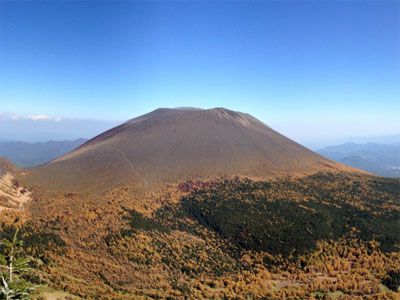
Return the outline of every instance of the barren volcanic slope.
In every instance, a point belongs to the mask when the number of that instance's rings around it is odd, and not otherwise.
[[[130,181],[142,187],[152,187],[162,183],[170,183],[195,177],[199,178],[228,175],[240,175],[259,178],[283,174],[304,174],[326,169],[331,171],[345,167],[323,158],[276,132],[250,115],[221,108],[204,110],[203,109],[158,109],[150,113],[131,120],[96,137],[75,150],[43,166],[33,169],[29,178],[32,184],[46,186],[63,187],[67,189],[80,189],[84,187],[100,189],[107,189],[116,185]]]

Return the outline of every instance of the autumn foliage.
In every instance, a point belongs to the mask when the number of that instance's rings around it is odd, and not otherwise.
[[[26,251],[34,257],[36,274],[32,279],[85,298],[118,299],[146,298],[163,299],[286,299],[396,299],[399,295],[398,291],[400,268],[400,212],[399,181],[357,174],[340,174],[319,173],[300,178],[284,178],[268,181],[260,181],[243,178],[222,178],[199,181],[189,181],[166,187],[158,193],[142,193],[122,186],[100,197],[82,193],[38,195],[30,210],[31,214],[20,232],[26,240]],[[7,225],[3,224],[3,235],[7,232]],[[39,209],[46,206],[46,212]]]

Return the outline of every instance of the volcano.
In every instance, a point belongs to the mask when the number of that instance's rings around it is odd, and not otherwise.
[[[349,296],[377,298],[387,285],[387,296],[397,290],[396,279],[399,273],[400,221],[399,180],[376,177],[326,159],[278,133],[250,115],[221,108],[203,110],[181,108],[177,109],[160,109],[126,122],[101,134],[72,151],[40,167],[18,171],[6,162],[0,163],[4,170],[0,181],[0,229],[9,227],[18,213],[25,219],[21,232],[26,238],[29,251],[36,255],[34,275],[55,287],[84,299],[285,299],[311,299],[323,291],[328,295],[339,292]]]
[[[128,121],[97,136],[71,152],[42,166],[33,169],[29,172],[28,179],[33,185],[79,190],[83,188],[106,190],[118,185],[129,183],[144,187],[152,187],[194,178],[205,178],[227,176],[243,176],[255,178],[266,178],[283,175],[302,175],[324,170],[331,171],[343,171],[346,167],[324,158],[275,131],[251,115],[222,108],[207,109],[181,108],[170,109],[162,108]]]

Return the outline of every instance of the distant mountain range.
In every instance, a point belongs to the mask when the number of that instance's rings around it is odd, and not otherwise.
[[[364,144],[348,143],[339,145],[329,146],[317,151],[320,154],[328,158],[356,168],[357,168],[382,176],[400,178],[400,144],[386,144],[368,143]]]
[[[81,138],[89,138],[97,135],[102,132],[119,124],[120,122],[116,121],[73,119],[68,119],[43,115],[18,116],[14,114],[0,113],[0,141],[20,141],[32,143],[45,142],[52,140],[60,141],[67,140],[75,140]]]
[[[37,143],[31,143],[16,141],[0,141],[0,156],[5,157],[19,167],[25,168],[30,167],[37,166],[52,160],[74,149],[88,140],[82,138],[71,141],[52,141]]]
[[[343,141],[342,143],[352,143],[361,144],[373,143],[377,144],[394,145],[400,145],[400,134],[391,134],[393,135],[389,135],[370,137],[357,137],[347,138],[347,141]],[[337,144],[341,144],[341,143],[337,143]]]

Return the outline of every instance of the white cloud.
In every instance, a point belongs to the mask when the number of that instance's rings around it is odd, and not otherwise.
[[[45,115],[30,115],[25,118],[35,121],[44,120],[49,120],[53,119],[49,116]]]
[[[0,111],[0,121],[5,121],[10,120],[14,121],[18,120],[22,120],[41,121],[55,121],[57,122],[62,120],[62,118],[58,117],[49,116],[44,114],[32,115],[22,116],[10,113],[1,113]]]

